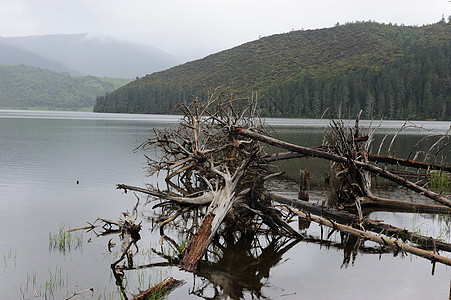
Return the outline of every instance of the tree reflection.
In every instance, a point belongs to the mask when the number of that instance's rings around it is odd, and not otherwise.
[[[300,241],[286,238],[274,237],[267,237],[264,242],[257,238],[245,236],[242,236],[237,239],[230,237],[224,240],[223,246],[216,243],[214,248],[221,249],[222,254],[218,260],[214,262],[210,262],[202,261],[199,269],[196,274],[201,280],[200,285],[193,287],[192,293],[204,299],[216,299],[220,298],[241,299],[244,297],[244,292],[250,293],[253,299],[267,299],[262,293],[262,288],[265,284],[265,279],[269,278],[270,270],[280,262],[284,254]]]

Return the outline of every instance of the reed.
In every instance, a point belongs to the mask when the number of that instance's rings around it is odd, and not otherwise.
[[[429,174],[429,181],[431,188],[436,189],[451,189],[451,174],[448,173],[443,171],[431,171]]]
[[[64,254],[71,251],[73,249],[78,249],[82,247],[83,239],[83,233],[84,232],[80,231],[74,234],[66,230],[63,223],[59,228],[58,232],[54,233],[50,232],[49,235],[49,250],[54,251],[58,251]]]

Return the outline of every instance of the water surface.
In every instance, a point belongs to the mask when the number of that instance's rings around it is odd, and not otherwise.
[[[98,237],[92,232],[83,234],[81,246],[64,253],[49,248],[49,233],[54,233],[63,225],[71,228],[84,226],[100,217],[116,220],[123,211],[131,211],[136,201],[135,195],[114,189],[117,182],[140,186],[161,184],[154,178],[146,177],[144,151],[132,151],[153,134],[152,129],[175,125],[179,117],[173,116],[21,111],[2,110],[0,114],[0,224],[0,251],[3,256],[0,285],[3,299],[34,298],[34,290],[44,294],[46,283],[60,273],[60,285],[47,295],[49,299],[61,299],[78,291],[93,287],[95,291],[95,299],[120,299],[109,266],[116,256],[107,249],[108,239],[119,243],[118,236]],[[211,297],[218,293],[223,297],[254,299],[407,299],[443,299],[449,297],[450,269],[438,264],[432,276],[430,261],[409,255],[394,257],[392,253],[386,253],[376,245],[366,242],[364,248],[355,247],[352,240],[343,241],[336,233],[326,242],[320,242],[321,230],[317,225],[311,225],[307,232],[311,239],[292,244],[288,242],[275,245],[262,241],[265,255],[260,253],[260,259],[250,258],[243,250],[249,245],[244,241],[228,252],[233,259],[225,261],[222,266],[213,266],[213,274],[223,274],[219,282],[206,275],[195,277],[172,266],[134,270],[127,273],[129,289],[134,291],[156,283],[169,275],[187,283],[174,291],[169,299],[181,299]],[[329,121],[323,120],[269,119],[268,123],[279,138],[305,146],[322,144],[322,134]],[[421,228],[428,235],[440,235],[448,219],[444,217],[393,213],[374,213],[372,217],[409,229]],[[144,205],[146,198],[139,195],[141,202],[139,209],[143,228],[136,263],[143,264],[161,261],[159,257],[149,253],[148,249],[160,247],[158,231],[151,231],[152,225],[150,219],[154,213],[150,205]],[[282,167],[289,170],[285,178],[295,178],[299,168],[310,169],[313,175],[312,201],[322,201],[326,194],[322,176],[330,164],[313,158],[294,163],[282,163]],[[418,139],[429,134],[443,134],[450,127],[450,122],[422,122],[419,126],[423,126],[427,131],[412,127],[402,132],[397,139],[396,153],[407,155]],[[375,192],[397,199],[415,200],[419,197],[402,189],[382,184]],[[388,121],[381,125],[375,137],[377,143],[387,134],[392,136],[404,122]],[[288,180],[281,180],[270,187],[289,195],[296,195],[296,184]],[[169,231],[176,238],[184,238],[173,231]],[[77,299],[91,299],[87,293]]]

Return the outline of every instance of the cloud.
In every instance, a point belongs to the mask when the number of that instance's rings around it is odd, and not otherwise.
[[[366,0],[320,1],[314,0],[189,0],[125,0],[42,0],[38,1],[26,0],[0,0],[0,36],[8,36],[65,33],[85,33],[105,35],[151,45],[187,59],[198,57],[228,48],[265,36],[292,30],[330,27],[338,22],[342,23],[359,20],[374,20],[379,22],[418,25],[437,22],[444,15],[451,15],[451,4],[445,0],[431,0],[427,1],[413,0],[380,1]]]

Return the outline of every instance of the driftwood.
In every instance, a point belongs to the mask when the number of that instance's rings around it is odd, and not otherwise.
[[[142,188],[128,185],[124,184],[117,184],[116,188],[121,189],[127,192],[127,190],[131,190],[139,192],[156,197],[169,200],[183,204],[190,204],[203,205],[208,204],[212,202],[214,198],[214,194],[212,191],[208,192],[196,197],[188,197],[176,196],[169,194]]]
[[[353,235],[363,239],[370,240],[384,246],[392,248],[395,253],[402,252],[408,252],[413,254],[427,259],[434,263],[439,262],[449,266],[451,266],[451,258],[445,257],[440,255],[436,253],[436,248],[433,249],[433,252],[425,250],[405,244],[405,243],[387,238],[383,238],[382,236],[369,233],[353,227],[334,222],[330,220],[320,217],[310,215],[297,210],[290,209],[290,211],[303,218],[317,223],[323,225],[339,230],[341,232]]]
[[[171,291],[184,284],[184,281],[177,280],[171,277],[168,277],[161,282],[154,286],[144,291],[138,295],[132,298],[132,300],[137,300],[158,299],[162,299],[170,293]]]
[[[192,272],[196,270],[197,263],[207,250],[209,244],[220,228],[227,215],[229,220],[224,228],[232,227],[236,230],[249,231],[254,218],[258,216],[272,228],[282,228],[284,233],[301,236],[278,216],[279,212],[265,208],[271,203],[263,203],[259,197],[265,181],[271,177],[262,165],[263,161],[260,157],[264,154],[258,142],[238,136],[231,129],[241,125],[259,131],[260,125],[255,117],[255,103],[238,104],[239,109],[235,108],[236,99],[223,100],[224,95],[213,94],[204,104],[196,100],[190,104],[182,103],[179,107],[184,114],[178,127],[165,130],[154,130],[155,136],[142,145],[142,149],[157,148],[161,154],[159,159],[148,158],[149,174],[167,173],[165,179],[169,189],[164,192],[136,188],[121,184],[118,188],[126,190],[131,189],[182,204],[199,205],[210,204],[199,228],[186,247],[180,265],[182,269]],[[238,201],[240,214],[229,214]]]
[[[225,254],[226,244],[230,245],[249,236],[257,239],[260,234],[273,237],[285,236],[295,244],[304,238],[303,234],[292,228],[287,221],[298,215],[306,227],[310,220],[345,233],[362,246],[364,240],[371,240],[396,252],[409,252],[431,260],[450,265],[451,260],[438,255],[437,251],[451,251],[451,245],[446,243],[364,217],[364,213],[369,209],[397,210],[436,213],[451,213],[451,200],[370,163],[371,161],[419,168],[447,170],[449,166],[421,163],[411,160],[401,160],[396,158],[370,155],[368,151],[372,135],[360,136],[357,116],[355,127],[347,132],[340,122],[331,121],[331,133],[325,137],[324,146],[308,148],[281,141],[266,135],[259,120],[253,99],[245,104],[215,92],[205,102],[195,101],[178,105],[183,114],[179,126],[165,129],[154,129],[154,136],[141,145],[141,149],[155,151],[156,155],[148,156],[148,175],[163,175],[167,185],[166,189],[142,188],[121,184],[117,184],[117,189],[137,191],[165,201],[153,206],[161,209],[161,214],[154,226],[160,229],[161,243],[167,242],[177,250],[177,258],[173,260],[181,269],[201,275],[211,272],[211,281],[220,284],[227,293],[233,294],[233,287],[226,273],[236,269],[224,269],[223,273],[212,271],[209,265],[213,260],[220,263]],[[350,201],[334,202],[335,206],[355,213],[279,196],[271,193],[265,189],[265,182],[277,175],[270,172],[269,162],[302,156],[317,157],[333,161],[333,184],[339,182],[336,194],[339,200],[345,199]],[[371,174],[383,177],[440,203],[435,205],[404,202],[378,198],[371,194]],[[187,246],[181,251],[175,241],[165,235],[163,228],[174,222],[184,222],[189,228],[184,229],[188,240]],[[128,253],[133,242],[123,242],[122,256],[111,265],[117,279],[121,279],[120,271],[137,269]],[[309,200],[309,172],[305,171],[300,184],[299,199]],[[264,154],[262,143],[279,147],[292,152],[268,156]],[[119,265],[127,257],[128,265]],[[162,263],[151,263],[148,267],[156,266]]]
[[[387,156],[371,154],[367,154],[368,160],[372,162],[403,166],[408,167],[429,170],[442,170],[447,172],[451,172],[451,166],[447,165],[439,165],[431,163],[422,162],[411,160]],[[276,153],[264,157],[265,161],[270,162],[289,159],[306,157],[309,155],[305,154],[296,152],[282,152]],[[328,147],[322,146],[314,147],[312,149],[322,150],[326,151]]]
[[[67,232],[71,232],[81,230],[88,230],[88,231],[101,226],[102,225],[94,225],[88,222],[89,226],[87,226],[76,228],[71,228],[65,231]]]
[[[278,140],[244,128],[236,128],[237,133],[250,138],[264,142],[271,145],[279,147],[309,156],[323,158],[332,161],[345,164],[348,162],[348,158],[331,153],[312,148],[305,147]],[[389,172],[379,167],[366,163],[360,161],[352,160],[352,163],[358,167],[394,182],[418,193],[423,195],[446,206],[451,207],[451,200],[405,179]]]
[[[439,165],[432,163],[428,163],[411,160],[406,159],[402,159],[388,156],[378,155],[368,155],[369,162],[370,161],[377,162],[387,164],[398,165],[407,167],[423,169],[430,170],[442,170],[447,172],[451,172],[451,166],[447,165]]]
[[[437,250],[441,250],[451,252],[451,244],[443,242],[442,241],[407,231],[407,230],[366,218],[361,219],[357,216],[348,212],[324,206],[320,206],[307,202],[289,198],[275,193],[266,192],[265,195],[274,201],[291,206],[306,212],[306,213],[324,217],[325,218],[333,220],[336,222],[344,224],[356,224],[360,225],[367,230],[370,230],[388,236],[393,236],[403,240],[408,240],[415,243],[431,249],[435,246]],[[444,209],[449,211],[448,207],[443,207]]]
[[[95,296],[94,295],[94,288],[89,288],[82,291],[72,293],[74,294],[70,296],[65,298],[64,300],[68,300],[78,295],[82,294],[86,292],[91,291],[92,295],[91,297]]]

